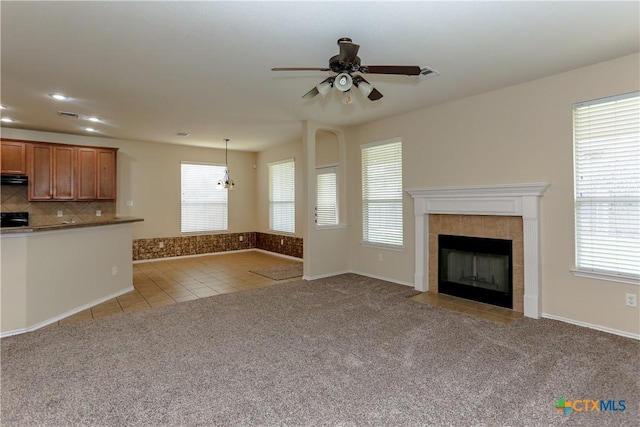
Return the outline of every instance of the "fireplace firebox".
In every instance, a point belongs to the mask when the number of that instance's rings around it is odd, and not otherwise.
[[[439,259],[438,278],[438,292],[450,295],[508,308],[513,308],[513,285],[512,240],[446,235],[438,235],[438,255]]]

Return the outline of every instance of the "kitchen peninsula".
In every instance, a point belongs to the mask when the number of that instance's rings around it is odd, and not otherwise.
[[[92,223],[60,224],[4,229],[0,233],[1,281],[1,335],[6,336],[31,331],[133,290],[132,241],[132,224],[143,220],[139,218],[115,218]]]
[[[0,172],[3,178],[1,195],[2,227],[0,231],[1,290],[0,295],[0,337],[34,330],[133,290],[132,241],[134,223],[144,221],[140,218],[120,217],[116,214],[117,164],[118,148],[74,145],[3,138],[0,142]]]

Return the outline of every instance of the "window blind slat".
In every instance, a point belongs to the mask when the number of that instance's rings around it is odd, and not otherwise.
[[[269,165],[269,183],[270,205],[270,230],[277,231],[295,233],[295,165],[293,160]]]
[[[361,149],[362,163],[363,229],[363,240],[366,242],[402,246],[403,242],[402,179],[402,146],[400,141],[378,145],[366,146]]]
[[[317,172],[317,195],[316,218],[316,225],[321,226],[338,225],[337,181],[337,168],[331,168],[324,168]]]
[[[578,268],[596,271],[607,272],[640,278],[640,99],[637,93],[625,95],[574,105],[574,148],[576,239],[576,264]]]
[[[216,189],[216,182],[224,177],[225,166],[221,165],[188,163],[184,162],[181,165],[181,232],[185,233],[217,231],[223,231],[228,229],[228,191]]]

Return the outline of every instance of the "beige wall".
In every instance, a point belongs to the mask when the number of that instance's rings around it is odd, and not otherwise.
[[[315,156],[316,166],[337,165],[340,161],[340,150],[339,143],[336,133],[323,130],[317,130],[315,137]]]
[[[80,228],[58,231],[3,235],[0,240],[1,254],[1,331],[3,335],[35,328],[75,313],[83,309],[132,290],[133,265],[131,261],[132,253],[132,224],[122,224]]]
[[[302,154],[302,145],[301,142],[282,144],[258,153],[256,162],[257,166],[256,172],[257,176],[256,192],[257,214],[255,231],[266,233],[272,232],[269,228],[269,189],[268,164],[294,158],[295,164],[295,192],[296,200],[295,209],[296,213],[295,236],[299,237],[303,237],[304,233],[304,211],[305,207],[304,202],[304,193],[303,178],[306,168],[305,158]]]
[[[625,293],[638,294],[638,286],[574,277],[569,270],[574,266],[574,237],[572,156],[572,103],[639,90],[640,60],[637,54],[523,84],[378,121],[351,129],[348,134],[349,194],[349,208],[353,225],[350,241],[352,269],[403,283],[412,283],[414,270],[414,221],[412,199],[404,194],[404,250],[393,252],[361,246],[360,144],[397,137],[403,140],[404,188],[466,185],[547,182],[551,184],[541,201],[542,311],[549,315],[634,334],[640,334],[640,314],[639,309],[625,306]],[[438,84],[435,79],[422,84]],[[377,259],[381,253],[383,261]]]
[[[180,167],[182,161],[207,162],[224,164],[225,156],[224,150],[197,147],[110,139],[2,128],[2,137],[38,141],[85,145],[118,147],[118,181],[117,212],[118,216],[133,216],[143,218],[145,222],[133,224],[134,239],[160,237],[180,236]],[[229,192],[229,232],[242,232],[255,231],[256,218],[256,170],[252,167],[256,162],[256,153],[229,150],[228,160],[231,178],[236,182],[236,188]],[[133,207],[126,206],[127,199],[133,201]]]

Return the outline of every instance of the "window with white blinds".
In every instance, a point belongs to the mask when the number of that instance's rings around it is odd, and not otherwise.
[[[216,189],[217,182],[224,177],[225,165],[220,165],[191,163],[183,162],[181,166],[181,233],[220,231],[228,230],[228,189]]]
[[[400,141],[365,145],[361,147],[362,169],[363,242],[368,243],[397,246],[403,246],[403,214],[402,165],[402,145]]]
[[[295,233],[295,165],[294,160],[285,160],[287,161],[269,164],[269,201],[270,229],[275,231]]]
[[[325,167],[316,169],[317,181],[317,188],[316,221],[316,226],[330,226],[339,224],[338,209],[337,182],[337,167]]]
[[[593,272],[598,278],[628,279],[633,283],[640,279],[640,103],[639,92],[575,104],[573,109],[574,121],[574,150],[576,238],[576,274],[583,272]]]

